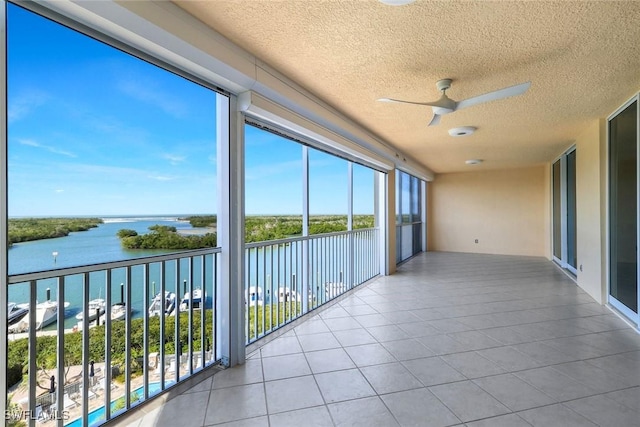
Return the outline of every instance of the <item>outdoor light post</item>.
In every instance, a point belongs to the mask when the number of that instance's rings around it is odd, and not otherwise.
[[[57,251],[53,251],[52,254],[54,262],[54,264],[56,263],[57,259],[58,253]]]

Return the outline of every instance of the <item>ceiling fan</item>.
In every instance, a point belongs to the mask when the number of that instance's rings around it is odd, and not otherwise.
[[[451,87],[452,79],[442,79],[436,82],[436,87],[442,92],[442,96],[437,101],[429,102],[417,102],[393,99],[389,98],[381,98],[377,101],[388,102],[405,103],[410,104],[430,106],[432,107],[434,115],[428,126],[438,125],[441,115],[447,114],[465,108],[482,103],[493,101],[509,97],[520,95],[526,92],[530,86],[530,82],[524,83],[494,91],[460,101],[455,101],[451,99],[446,95],[446,91]]]

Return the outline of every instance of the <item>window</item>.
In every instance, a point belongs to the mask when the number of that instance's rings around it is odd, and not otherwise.
[[[562,267],[567,269],[575,275],[577,271],[577,236],[576,229],[577,225],[576,194],[576,148],[571,148],[560,157],[552,166],[553,204],[552,210],[553,214],[553,231],[552,235],[554,260]]]
[[[134,258],[194,247],[192,243],[177,244],[176,239],[197,239],[214,230],[217,207],[216,104],[217,93],[192,81],[14,5],[8,4],[8,196],[9,234],[14,244],[9,251],[9,273],[14,274]],[[162,243],[155,239],[128,245],[117,235],[120,229],[132,230],[139,235],[158,234],[168,229],[149,230],[156,225],[178,229]],[[98,225],[60,239],[45,239],[41,237],[64,236],[68,230]],[[209,220],[191,224],[188,219],[192,216],[207,216]],[[214,238],[203,246],[216,246]],[[40,218],[57,218],[48,224]],[[95,223],[83,224],[89,218],[96,218]],[[22,218],[39,218],[27,223]],[[80,219],[69,224],[70,217]]]
[[[396,170],[396,222],[397,226],[396,235],[396,262],[401,262],[421,251],[422,251],[422,238],[424,225],[422,222],[422,203],[421,186],[423,185],[420,179],[402,171]]]

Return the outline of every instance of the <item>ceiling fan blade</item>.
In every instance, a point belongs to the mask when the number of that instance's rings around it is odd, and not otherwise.
[[[382,102],[401,103],[418,105],[429,106],[441,106],[436,102],[417,102],[401,100],[394,99],[388,98],[380,98],[376,101]]]
[[[428,125],[429,126],[433,126],[438,125],[440,121],[440,117],[442,117],[438,114],[435,114],[435,112],[432,118],[432,119]]]
[[[464,100],[458,102],[456,108],[458,110],[482,103],[488,102],[505,98],[520,95],[524,93],[529,89],[531,82],[527,82],[521,84],[509,87],[499,90],[491,92]]]

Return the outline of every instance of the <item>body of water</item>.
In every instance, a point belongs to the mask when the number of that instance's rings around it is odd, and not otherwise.
[[[165,250],[125,250],[116,234],[122,228],[135,230],[140,234],[149,233],[148,228],[156,224],[176,227],[179,230],[194,230],[188,221],[181,221],[176,217],[125,217],[123,218],[104,218],[104,223],[87,231],[71,233],[65,237],[14,244],[8,251],[10,275],[37,272],[145,257],[173,252]],[[71,328],[77,324],[75,315],[81,311],[83,293],[82,289],[83,275],[68,276],[65,286],[65,301],[69,302],[69,306],[65,311],[65,328]],[[134,311],[133,317],[141,317],[143,312],[147,309],[150,301],[143,301],[143,272],[141,267],[132,267],[131,272],[131,306]],[[102,272],[90,273],[90,286],[89,299],[101,298],[106,300],[106,274]],[[45,301],[49,288],[52,301],[57,299],[57,285],[55,279],[37,281],[37,302]],[[113,270],[111,295],[113,303],[120,302],[121,284],[126,283],[126,270],[121,268]],[[29,288],[28,283],[9,285],[9,302],[26,303],[29,299]],[[168,262],[166,266],[165,283],[166,289],[176,292],[178,300],[182,297],[184,289],[175,289],[175,263]],[[150,266],[149,272],[151,285],[149,291],[150,298],[160,290],[160,264]],[[181,268],[180,284],[187,278],[189,266],[186,260]],[[201,288],[202,284],[197,282],[198,277],[194,277],[194,288]],[[200,271],[197,259],[194,266],[195,271]],[[54,323],[45,329],[56,328]],[[54,260],[53,252],[58,253]]]

